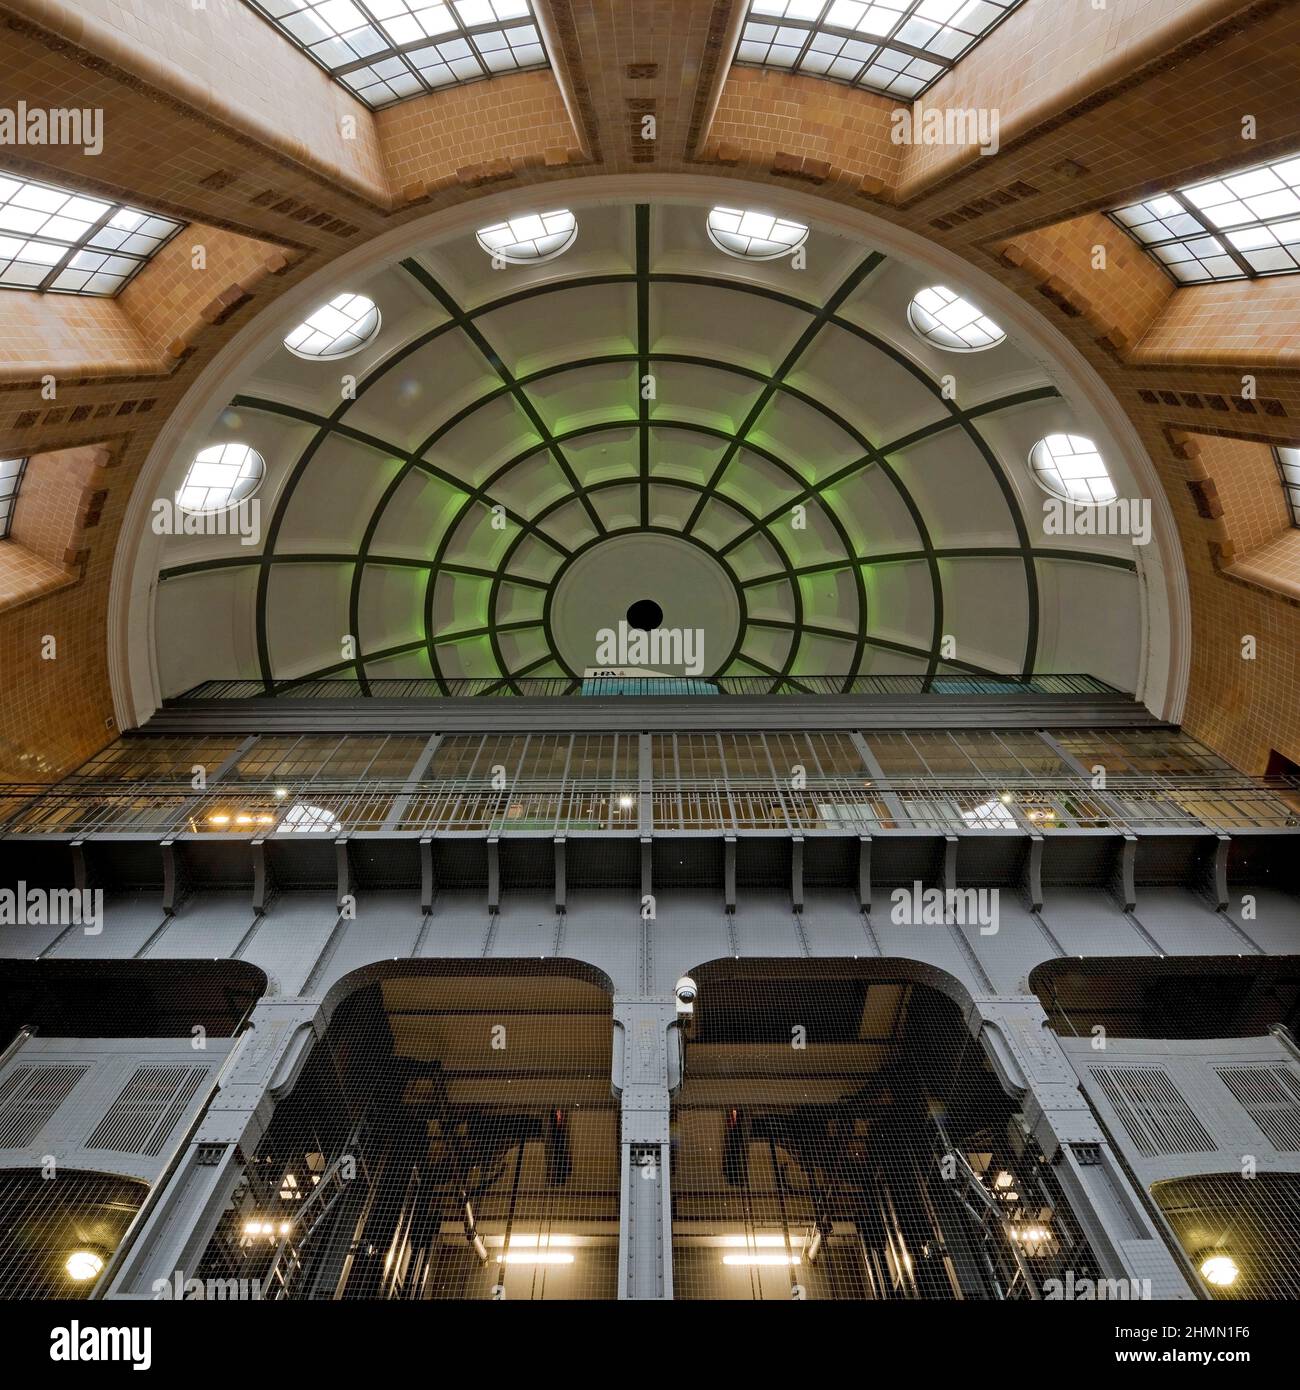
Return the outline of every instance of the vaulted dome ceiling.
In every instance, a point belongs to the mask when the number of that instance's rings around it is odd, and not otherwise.
[[[596,638],[642,599],[659,606],[665,628],[704,629],[703,674],[1011,673],[1088,672],[1130,691],[1139,688],[1150,615],[1143,591],[1160,560],[1126,538],[1046,534],[1042,491],[1027,460],[1036,440],[1058,432],[1096,437],[1122,496],[1141,494],[1132,465],[1060,364],[1010,338],[982,352],[945,352],[909,325],[908,305],[936,274],[813,221],[802,270],[788,258],[752,262],[725,255],[706,235],[707,202],[579,205],[574,246],[543,264],[496,268],[471,231],[430,238],[316,295],[365,294],[380,309],[378,334],[352,357],[309,361],[279,344],[304,313],[286,319],[167,459],[155,495],[175,493],[196,451],[218,443],[247,443],[264,458],[261,537],[168,536],[154,558],[157,686],[166,697],[213,678],[257,678],[271,692],[317,676],[515,679],[527,675],[576,677],[600,660]]]

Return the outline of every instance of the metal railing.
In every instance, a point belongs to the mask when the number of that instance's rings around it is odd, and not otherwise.
[[[559,677],[372,679],[364,687],[359,680],[334,678],[275,684],[269,692],[260,680],[211,680],[199,685],[164,703],[170,705],[198,701],[270,698],[317,700],[470,698],[513,697],[538,698],[588,697],[801,696],[1017,696],[1080,696],[1121,694],[1113,687],[1087,674],[1052,674],[1027,677],[942,674],[927,680],[923,675],[813,676],[725,676],[710,678],[683,676],[592,677],[583,679]]]
[[[834,777],[783,780],[777,778],[519,779],[505,790],[486,779],[233,782],[195,792],[188,782],[99,782],[76,780],[52,787],[0,786],[0,835],[266,836],[404,833],[833,831],[1030,832],[1174,829],[1220,831],[1293,826],[1300,822],[1300,781],[1216,773],[1186,777],[1116,776],[1101,790],[1082,777],[977,779]]]

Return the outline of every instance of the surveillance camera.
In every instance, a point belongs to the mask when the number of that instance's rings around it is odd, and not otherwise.
[[[675,990],[678,1012],[691,1012],[698,992],[696,983],[690,976],[683,976],[676,983]]]

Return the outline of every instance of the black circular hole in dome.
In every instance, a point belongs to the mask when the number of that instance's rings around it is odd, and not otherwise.
[[[659,627],[663,620],[663,611],[657,603],[649,599],[640,599],[631,604],[626,613],[626,619],[630,628],[648,632]]]

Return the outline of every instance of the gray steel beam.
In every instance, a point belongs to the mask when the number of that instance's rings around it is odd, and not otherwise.
[[[378,699],[320,700],[285,697],[216,701],[177,701],[156,711],[143,727],[149,733],[311,732],[394,733],[619,731],[633,733],[664,731],[956,728],[1168,727],[1129,695],[1028,696],[726,696],[517,697],[501,698],[441,697],[407,701]]]
[[[421,780],[425,775],[441,740],[441,734],[433,734],[428,739],[409,775],[403,787],[402,794],[395,798],[385,819],[384,826],[385,830],[396,829],[408,809],[412,794],[420,790]]]

